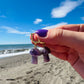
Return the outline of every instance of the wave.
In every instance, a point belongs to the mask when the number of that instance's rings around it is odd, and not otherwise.
[[[29,53],[31,49],[15,49],[11,50],[4,50],[0,51],[0,58],[8,57],[20,55],[26,54],[30,54]],[[40,50],[44,48],[38,47],[39,51]]]
[[[1,54],[0,57],[1,58],[14,56],[26,54],[29,54],[29,50],[26,50],[26,51],[14,53],[5,54]]]
[[[6,54],[13,53],[22,52],[27,50],[29,49],[11,49],[9,50],[2,50],[1,49],[0,54]]]

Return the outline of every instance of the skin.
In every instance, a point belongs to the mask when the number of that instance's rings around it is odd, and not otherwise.
[[[55,55],[54,56],[59,58],[60,59],[68,61],[72,66],[81,76],[82,77],[84,78],[84,24],[79,24],[73,25],[74,24],[70,25],[66,25],[60,26],[56,28],[50,29],[48,29],[47,36],[45,37],[40,37],[36,34],[35,33],[33,38],[36,42],[37,39],[40,39],[40,41],[45,42],[45,46],[49,48],[51,50],[51,54]],[[43,47],[43,45],[37,44],[38,46]]]

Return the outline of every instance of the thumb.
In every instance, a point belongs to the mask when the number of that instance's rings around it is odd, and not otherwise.
[[[38,40],[45,42],[47,44],[52,44],[50,45],[59,44],[60,38],[61,33],[62,33],[61,29],[57,29],[55,28],[53,29],[47,29],[49,30],[42,29],[35,32],[36,34],[34,36],[35,41],[36,39],[40,39]]]
[[[39,39],[47,44],[56,45],[65,45],[65,46],[80,50],[80,48],[83,48],[84,44],[84,33],[82,32],[71,31],[69,30],[59,29],[53,28],[55,29],[43,30],[45,29],[36,31],[37,37]]]

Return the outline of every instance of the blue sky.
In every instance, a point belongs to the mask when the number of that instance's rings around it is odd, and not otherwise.
[[[84,22],[84,0],[0,0],[0,44],[26,44],[31,43],[30,39],[29,37],[32,32],[34,32],[39,29],[44,29],[42,28],[46,29],[53,28],[61,25],[70,24],[83,24]]]

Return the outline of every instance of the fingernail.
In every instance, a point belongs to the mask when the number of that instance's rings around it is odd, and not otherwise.
[[[39,29],[41,30],[37,30],[35,33],[39,35],[40,37],[44,37],[48,35],[47,34],[48,30],[44,29]]]

